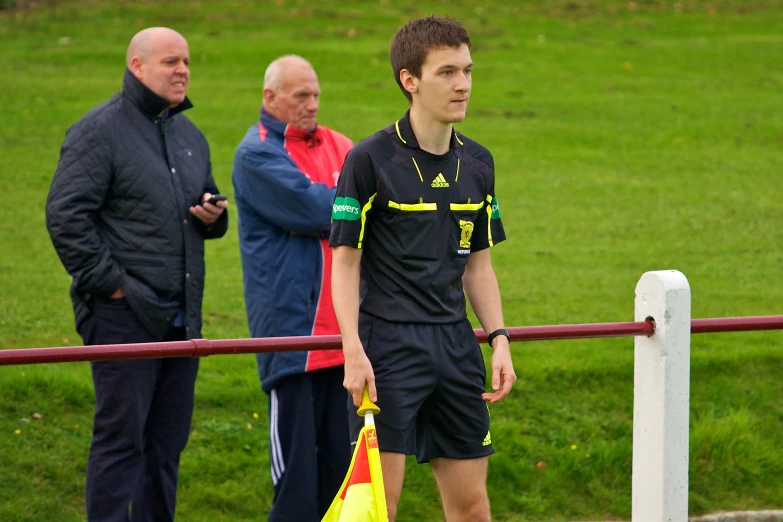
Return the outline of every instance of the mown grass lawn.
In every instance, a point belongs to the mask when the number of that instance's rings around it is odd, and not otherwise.
[[[116,2],[98,1],[38,3],[35,7],[0,11],[0,170],[5,194],[0,209],[0,348],[77,345],[67,290],[69,283],[45,232],[43,206],[65,129],[85,112],[120,88],[126,44],[136,31],[150,25],[169,25],[188,37],[193,62],[189,114],[210,140],[215,175],[222,192],[231,196],[230,169],[235,146],[257,117],[264,69],[272,58],[293,51],[310,59],[319,73],[323,92],[319,121],[358,140],[397,119],[406,108],[388,67],[388,41],[403,21],[433,12],[463,19],[474,41],[474,88],[468,118],[459,130],[488,146],[495,155],[498,189],[508,240],[492,251],[509,325],[632,320],[634,285],[644,271],[674,267],[687,275],[693,290],[693,317],[781,314],[783,237],[780,224],[783,187],[783,4],[772,0],[675,1],[541,0],[527,3],[442,1],[316,2]],[[630,519],[633,368],[631,339],[523,343],[513,346],[519,380],[510,398],[492,409],[493,441],[499,453],[491,459],[489,486],[496,521]],[[693,336],[692,345],[690,509],[693,514],[722,509],[783,508],[783,358],[781,332]],[[83,521],[83,487],[94,397],[87,363],[0,368],[0,521]],[[272,491],[267,455],[266,406],[252,356],[222,356],[202,360],[192,435],[182,460],[177,516],[184,521],[264,521]],[[247,336],[235,219],[226,238],[209,244],[204,337],[221,339]],[[428,469],[411,463],[398,521],[442,520],[436,488]]]

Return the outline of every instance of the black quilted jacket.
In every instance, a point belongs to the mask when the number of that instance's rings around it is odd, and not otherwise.
[[[126,69],[122,91],[89,112],[67,131],[46,204],[47,227],[57,253],[73,280],[71,291],[77,327],[88,314],[94,298],[107,298],[120,287],[142,324],[154,335],[162,337],[179,310],[186,310],[188,338],[200,337],[201,309],[204,284],[204,239],[223,237],[229,224],[226,211],[214,225],[207,226],[189,213],[189,207],[198,203],[203,192],[217,193],[218,189],[212,176],[208,144],[204,136],[182,112],[192,106],[188,99],[170,111],[162,121],[159,115],[169,103],[148,89]]]

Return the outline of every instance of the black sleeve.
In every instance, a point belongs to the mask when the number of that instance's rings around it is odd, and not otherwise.
[[[216,221],[208,226],[199,220],[195,220],[200,224],[202,233],[205,239],[214,239],[223,237],[227,231],[228,227],[228,208],[226,208]],[[203,194],[208,192],[212,194],[220,194],[219,190],[213,178],[212,171],[211,160],[209,163],[209,170],[206,183],[202,193]],[[207,147],[207,152],[209,155],[209,151]]]
[[[334,247],[343,245],[355,248],[362,248],[367,222],[368,215],[377,195],[376,178],[370,155],[357,145],[347,156],[337,183],[337,189],[332,211],[332,220],[330,240],[330,246]]]
[[[498,199],[495,192],[494,162],[490,156],[489,161],[490,170],[486,180],[487,193],[485,199],[484,205],[479,213],[474,229],[471,242],[471,251],[475,252],[481,250],[491,247],[501,242],[506,239],[501,217]]]
[[[76,291],[86,293],[101,297],[107,297],[122,286],[124,271],[112,258],[93,220],[104,204],[113,177],[112,152],[104,134],[92,121],[82,120],[69,129],[61,149],[59,162],[51,185],[46,204],[46,225],[58,255],[67,271],[74,279]]]

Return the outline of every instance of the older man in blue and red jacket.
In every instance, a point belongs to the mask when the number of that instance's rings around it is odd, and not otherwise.
[[[317,76],[310,63],[298,56],[282,56],[270,64],[264,76],[263,105],[259,123],[250,127],[235,153],[233,180],[238,213],[245,300],[251,335],[257,337],[323,335],[340,333],[330,298],[331,254],[328,242],[336,182],[344,160],[353,143],[342,134],[316,124],[320,90]],[[351,458],[343,382],[342,350],[258,354],[257,363],[263,390],[269,394],[270,460],[275,496],[268,521],[319,522],[341,484]]]

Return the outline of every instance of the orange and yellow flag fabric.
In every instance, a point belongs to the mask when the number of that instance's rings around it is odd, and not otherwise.
[[[372,413],[367,413],[366,418],[366,424],[360,433],[347,475],[338,493],[321,522],[388,522],[388,517],[385,497],[378,442]]]

